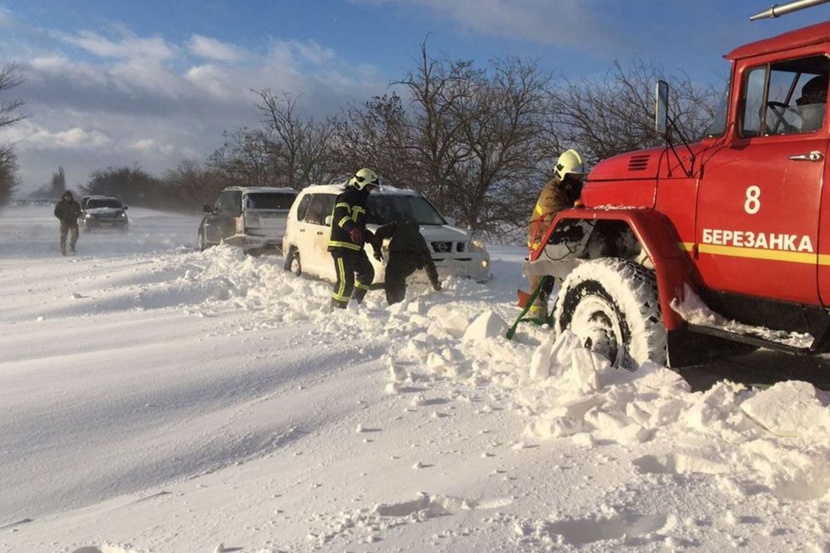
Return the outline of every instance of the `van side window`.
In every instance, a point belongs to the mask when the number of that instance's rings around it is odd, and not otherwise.
[[[300,221],[305,221],[306,217],[307,209],[310,203],[311,199],[311,195],[306,195],[301,199],[297,209],[297,219]]]
[[[331,214],[332,209],[335,196],[328,194],[313,194],[304,218],[306,222],[315,224],[324,225],[326,217]]]
[[[774,63],[753,68],[745,75],[742,92],[743,109],[740,132],[741,136],[746,137],[793,134],[812,132],[822,127],[825,119],[828,78],[830,74],[830,62],[826,56],[815,56]]]

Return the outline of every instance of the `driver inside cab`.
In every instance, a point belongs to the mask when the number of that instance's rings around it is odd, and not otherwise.
[[[802,95],[796,101],[801,119],[801,125],[800,132],[804,133],[814,131],[822,127],[824,120],[824,116],[826,109],[826,103],[828,84],[828,74],[814,76],[802,87]]]

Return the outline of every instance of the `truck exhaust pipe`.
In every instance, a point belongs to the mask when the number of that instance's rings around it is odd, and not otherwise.
[[[774,5],[766,11],[757,14],[750,17],[750,21],[753,21],[761,19],[774,18],[796,11],[826,3],[830,0],[798,0],[780,5]]]

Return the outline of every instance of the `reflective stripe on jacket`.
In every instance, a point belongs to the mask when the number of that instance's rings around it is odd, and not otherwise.
[[[354,228],[359,228],[364,235],[364,240],[366,239],[365,232],[366,213],[365,206],[369,194],[368,190],[359,190],[350,186],[336,198],[332,214],[331,230],[327,250],[330,251],[340,248],[359,251],[363,248],[363,243],[353,243],[349,232]]]

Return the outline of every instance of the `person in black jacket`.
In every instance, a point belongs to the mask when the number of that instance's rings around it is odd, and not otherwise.
[[[332,214],[330,237],[327,248],[334,260],[336,276],[331,305],[337,308],[346,308],[350,299],[354,298],[357,303],[362,302],[374,279],[374,270],[364,250],[364,242],[373,242],[372,233],[365,228],[366,218],[366,201],[370,193],[378,184],[378,177],[373,170],[365,168],[358,171],[349,181],[344,192],[337,196]]]
[[[388,246],[389,258],[385,272],[385,281],[384,285],[387,301],[390,306],[405,299],[406,287],[406,278],[419,269],[425,269],[433,288],[437,291],[441,289],[441,283],[429,248],[419,230],[419,226],[413,222],[403,222],[384,225],[376,230],[372,244],[375,258],[380,260],[382,255],[380,247],[384,239],[391,238]]]
[[[71,233],[70,244],[70,252],[73,256],[76,252],[76,245],[78,240],[79,234],[78,220],[81,215],[81,209],[79,203],[75,201],[71,192],[67,190],[64,193],[61,200],[55,205],[54,215],[60,220],[60,249],[63,256],[67,255],[66,243],[67,241],[67,235]]]

